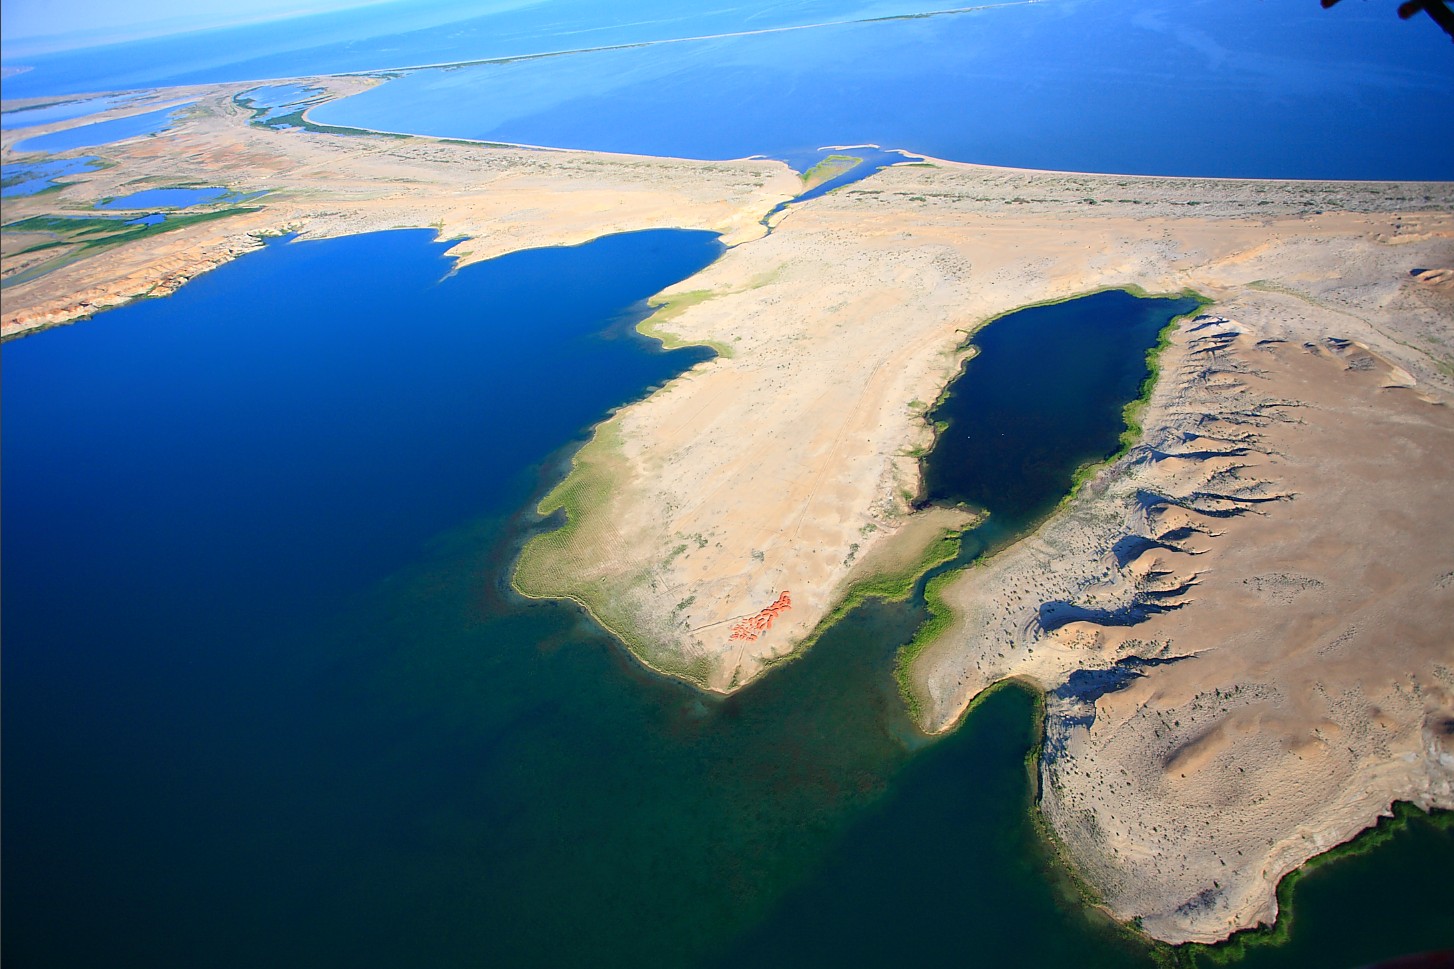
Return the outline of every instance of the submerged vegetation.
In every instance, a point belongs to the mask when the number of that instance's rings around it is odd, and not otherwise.
[[[654,312],[635,326],[637,331],[644,336],[658,340],[666,351],[691,346],[706,346],[716,352],[718,356],[729,359],[735,354],[729,345],[716,341],[685,341],[665,327],[688,309],[720,295],[709,290],[693,290],[666,296],[654,297],[647,302]]]
[[[801,174],[802,185],[805,191],[827,182],[851,170],[862,162],[861,158],[851,155],[835,153],[829,155]]]

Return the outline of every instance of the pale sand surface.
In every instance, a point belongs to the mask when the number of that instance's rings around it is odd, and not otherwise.
[[[932,442],[923,413],[961,366],[965,336],[988,319],[1024,304],[1113,286],[1202,291],[1232,323],[1178,333],[1144,422],[1159,461],[1136,450],[1029,538],[944,589],[959,616],[951,632],[920,654],[910,678],[930,730],[950,726],[978,691],[1002,676],[1028,675],[1053,692],[1076,669],[1104,668],[1124,655],[1196,657],[1143,670],[1144,678],[1101,699],[1089,730],[1081,706],[1051,698],[1045,810],[1072,857],[1112,910],[1165,939],[1211,938],[1271,916],[1276,877],[1371,822],[1395,797],[1451,806],[1447,736],[1451,710],[1451,433],[1446,402],[1454,389],[1454,185],[1251,182],[1025,172],[946,163],[897,167],[780,215],[766,238],[757,220],[801,183],[778,162],[710,163],[456,145],[434,140],[274,132],[248,125],[229,85],[189,93],[202,99],[174,133],[86,151],[115,164],[58,193],[6,204],[6,219],[86,209],[95,198],[184,183],[269,191],[260,210],[96,253],[4,291],[4,333],[66,321],[143,294],[161,294],[284,229],[319,237],[400,226],[440,225],[464,261],[650,226],[711,227],[739,246],[668,294],[651,328],[670,339],[713,343],[725,352],[604,423],[543,509],[567,508],[571,524],[526,546],[516,580],[526,594],[575,597],[651,665],[723,691],[740,687],[803,644],[857,583],[914,571],[938,536],[969,518],[947,510],[913,512],[920,450]],[[1049,600],[1097,606],[1158,594],[1185,607],[1129,629],[1074,624],[1044,637],[1033,620]],[[1116,567],[1111,545],[1128,534],[1168,535],[1166,548]],[[19,233],[5,234],[5,275],[25,269]],[[1171,503],[1127,506],[1142,475]],[[340,92],[374,82],[349,78],[323,81]]]

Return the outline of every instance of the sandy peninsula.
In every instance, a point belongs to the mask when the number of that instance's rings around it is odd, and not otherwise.
[[[78,319],[139,296],[161,295],[282,231],[318,237],[397,227],[435,226],[466,262],[526,247],[578,243],[609,232],[670,226],[713,228],[733,247],[716,264],[662,295],[645,329],[666,341],[711,344],[720,355],[603,423],[540,510],[566,519],[526,544],[514,579],[524,594],[576,599],[647,664],[720,692],[737,690],[805,647],[856,591],[902,589],[973,517],[965,510],[918,509],[919,457],[934,435],[924,413],[962,366],[967,338],[986,321],[1022,305],[1115,286],[1203,294],[1211,305],[1174,335],[1143,417],[1144,438],[1016,546],[934,587],[949,621],[905,666],[905,686],[928,731],[949,729],[984,688],[1011,675],[1032,680],[1049,693],[1043,812],[1069,857],[1111,911],[1167,941],[1212,940],[1273,917],[1280,875],[1371,823],[1396,800],[1454,808],[1454,410],[1454,184],[1231,181],[1029,172],[934,161],[900,166],[780,213],[768,235],[760,220],[801,188],[799,177],[775,161],[701,162],[492,147],[430,139],[260,129],[236,100],[241,84],[150,94],[192,101],[172,132],[85,151],[106,163],[60,191],[6,202],[6,222],[88,213],[95,200],[157,186],[216,185],[262,196],[218,217],[112,246],[86,247],[36,228],[3,233],[4,336]],[[375,81],[338,77],[311,81],[341,96]],[[4,159],[17,161],[14,144],[30,131],[4,133]]]

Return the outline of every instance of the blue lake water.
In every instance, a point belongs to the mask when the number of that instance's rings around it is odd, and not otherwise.
[[[1454,148],[1439,131],[1454,130],[1454,101],[1443,96],[1454,80],[1454,64],[1439,37],[1412,39],[1409,25],[1367,5],[1333,14],[1292,0],[1258,4],[1256,16],[1217,0],[1124,4],[1084,0],[786,33],[647,47],[412,73],[360,95],[313,109],[318,123],[519,143],[698,158],[787,157],[825,145],[868,143],[958,160],[1021,167],[1113,172],[1233,176],[1434,179],[1454,177]]]
[[[269,247],[198,279],[174,296],[10,344],[3,357],[4,749],[7,786],[3,928],[6,962],[112,966],[701,964],[713,960],[824,860],[904,768],[991,777],[1009,796],[984,807],[1022,832],[994,858],[1029,850],[1022,758],[1034,727],[1022,698],[956,744],[922,751],[889,676],[894,651],[919,621],[914,605],[864,612],[782,673],[727,701],[645,673],[570,605],[521,602],[506,590],[508,571],[527,524],[516,513],[561,473],[562,448],[609,410],[708,355],[700,350],[662,352],[633,332],[646,296],[714,260],[722,247],[706,232],[657,231],[605,238],[580,248],[520,253],[454,272],[422,231]],[[1028,922],[981,927],[1006,947],[1030,920],[1053,924],[1046,954],[1074,945],[1090,967],[1123,965],[1124,948],[1059,911],[1051,886],[1034,866],[992,888]],[[992,882],[971,872],[942,889],[971,905]]]
[[[722,249],[710,234],[652,231],[511,256],[455,272],[426,232],[403,232],[269,247],[192,281],[177,294],[8,344],[0,361],[3,582],[4,954],[7,964],[60,966],[737,965],[920,961],[1133,966],[1147,963],[1066,896],[1030,827],[1024,755],[1036,737],[1028,694],[1004,690],[947,741],[927,745],[907,721],[891,677],[894,654],[924,617],[920,602],[859,608],[802,659],[725,701],[646,674],[571,605],[521,602],[506,584],[532,505],[594,421],[707,356],[698,349],[663,353],[633,332],[647,296],[707,265]],[[949,17],[848,25],[411,73],[313,115],[321,123],[702,158],[770,154],[806,169],[826,145],[865,142],[965,160],[1049,168],[1279,176],[1450,177],[1451,62],[1444,36],[1374,5],[1273,0],[1248,9],[1219,2],[1068,0]],[[557,0],[488,10],[422,2],[42,57],[5,83],[6,98],[383,68],[916,12],[922,4],[757,1],[710,8],[654,0],[620,11],[588,0]],[[1309,885],[1302,942],[1257,956],[1268,967],[1378,959],[1417,945],[1454,945],[1439,908],[1438,875],[1454,856],[1454,836],[1434,825]],[[973,496],[997,514],[968,538],[966,556],[1007,539],[1054,491],[1018,508],[1003,481]],[[144,133],[129,124],[169,110],[70,130],[39,150],[58,151]],[[1364,919],[1366,886],[1398,882],[1416,895],[1393,916]],[[259,105],[285,115],[311,91],[283,83],[254,89]],[[1066,451],[1019,472],[1054,482],[1081,458]],[[1136,383],[1144,325],[1113,360]],[[74,171],[31,165],[10,190]],[[1023,345],[1026,330],[993,326],[979,336]],[[971,495],[962,467],[937,498]]]
[[[3,170],[3,184],[0,188],[0,197],[22,197],[36,194],[58,184],[63,177],[93,170],[97,159],[90,157],[79,157],[66,159],[55,159],[31,163],[7,163]]]
[[[157,208],[180,209],[223,199],[229,194],[228,189],[217,187],[175,188],[150,189],[103,201],[95,206],[99,209],[152,209]]]
[[[130,138],[160,132],[166,129],[173,114],[186,105],[180,105],[73,127],[26,139],[15,146],[16,152],[44,152],[57,153],[80,148],[99,146]]]
[[[125,104],[130,98],[123,96],[113,96],[72,100],[40,107],[0,112],[0,129],[8,130],[79,118]]]
[[[542,3],[463,4],[454,0],[420,0],[406,4],[376,4],[343,12],[293,18],[284,23],[266,23],[41,55],[27,55],[20,44],[3,46],[3,64],[30,66],[31,70],[5,80],[7,99],[231,80],[304,77],[317,74],[380,70],[415,65],[537,54],[572,49],[919,12],[934,7],[919,0],[738,0],[726,5],[706,5],[675,0],[633,0],[630,17],[596,0],[552,0]]]
[[[1077,467],[1103,460],[1118,449],[1123,405],[1136,397],[1150,371],[1142,355],[1125,348],[1148,349],[1155,345],[1159,331],[1174,317],[1195,311],[1198,301],[1184,297],[1148,299],[1113,290],[1065,302],[1019,310],[993,322],[974,334],[970,343],[979,350],[929,418],[946,424],[924,464],[923,498],[930,503],[966,503],[1021,525],[1047,512],[1067,492]]]
[[[314,110],[318,122],[475,139],[703,158],[800,155],[825,145],[870,143],[964,161],[1035,168],[1223,176],[1446,179],[1454,176],[1454,149],[1440,132],[1454,129],[1453,69],[1446,37],[1432,24],[1402,21],[1377,5],[1345,3],[1328,12],[1302,0],[1267,0],[1249,8],[1214,0],[1160,0],[1132,5],[1110,0],[1059,0],[958,14],[685,42],[411,73],[362,95]],[[625,24],[615,12],[580,0],[556,0],[464,18],[439,6],[376,10],[131,44],[32,60],[36,69],[6,80],[10,96],[234,79],[279,77],[534,53],[907,13],[934,5],[760,2],[700,10],[669,0],[653,0]]]

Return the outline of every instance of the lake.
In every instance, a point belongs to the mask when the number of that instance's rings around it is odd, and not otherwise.
[[[317,123],[503,142],[712,159],[762,154],[787,160],[819,146],[866,143],[959,161],[1027,168],[1125,173],[1288,178],[1443,179],[1454,177],[1454,150],[1438,131],[1454,127],[1454,103],[1442,96],[1454,79],[1454,69],[1436,29],[1427,43],[1410,38],[1409,25],[1372,7],[1325,12],[1296,0],[1257,4],[1255,16],[1216,0],[1164,0],[1133,5],[1090,1],[982,9],[950,16],[872,22],[409,73],[371,91],[312,110]]]
[[[1023,309],[995,321],[974,334],[970,344],[978,350],[928,418],[945,425],[924,464],[923,500],[941,504],[966,503],[1022,528],[1051,510],[1070,489],[1073,475],[1079,466],[1101,462],[1118,449],[1124,404],[1136,398],[1152,372],[1142,354],[1156,344],[1159,333],[1172,318],[1196,311],[1199,302],[1191,297],[1140,298],[1118,289],[1072,300]]]
[[[95,208],[105,210],[131,210],[160,208],[181,209],[220,200],[229,195],[228,189],[217,187],[201,187],[197,188],[166,188],[145,190],[98,202]]]

